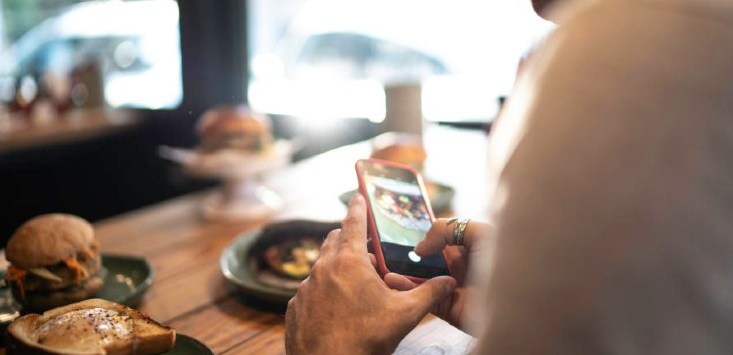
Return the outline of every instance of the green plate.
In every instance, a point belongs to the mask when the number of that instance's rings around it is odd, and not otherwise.
[[[174,348],[170,351],[163,354],[167,355],[202,355],[215,354],[211,349],[201,342],[189,336],[180,333],[176,335],[176,342]]]
[[[152,283],[153,276],[154,272],[151,266],[145,259],[136,257],[107,254],[102,254],[102,264],[107,270],[102,289],[93,297],[105,299],[132,307],[136,307],[144,294],[148,289]],[[7,300],[12,298],[9,287],[4,287],[0,289],[0,300]],[[0,274],[0,278],[4,275],[4,270]]]
[[[258,281],[249,266],[249,251],[260,236],[262,230],[258,229],[241,235],[234,240],[228,247],[224,249],[220,258],[220,266],[223,274],[228,280],[237,285],[246,293],[264,301],[272,303],[285,304],[295,295],[296,291],[269,286]]]
[[[143,258],[110,254],[102,254],[102,264],[107,270],[103,287],[95,296],[132,307],[136,307],[144,294],[149,288],[152,283],[154,272],[151,265]]]
[[[447,211],[450,209],[453,198],[455,194],[455,190],[451,187],[439,183],[431,182],[426,182],[426,184],[434,186],[434,193],[429,196],[431,206],[434,213],[439,214]],[[339,198],[343,204],[348,205],[351,198],[358,190],[353,190],[342,193]]]
[[[20,316],[20,306],[13,298],[10,289],[6,286],[4,280],[2,282],[5,270],[0,270],[0,282],[2,283],[2,287],[0,287],[0,346],[5,346],[5,332],[9,324],[16,318]]]

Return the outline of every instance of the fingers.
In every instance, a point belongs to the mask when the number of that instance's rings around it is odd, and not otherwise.
[[[362,195],[357,192],[350,201],[347,214],[342,223],[342,228],[340,242],[340,247],[353,248],[353,250],[366,253],[367,251],[366,241],[367,235],[367,219],[366,204]]]
[[[463,247],[453,246],[449,246],[444,249],[444,254],[447,265],[450,271],[450,275],[455,278],[458,282],[459,286],[463,286],[465,284],[468,265],[467,266],[466,251]]]
[[[445,233],[448,228],[447,223],[448,219],[440,218],[435,220],[426,234],[424,239],[417,244],[414,249],[417,254],[421,256],[427,256],[436,254],[445,248],[446,244],[446,237],[450,237],[452,234],[452,230],[450,230],[450,235]]]
[[[321,246],[320,253],[321,257],[330,254],[334,253],[335,249],[339,242],[338,240],[340,237],[341,229],[335,229],[328,233]]]
[[[294,296],[288,301],[285,316],[286,324],[290,324],[294,323],[295,319],[296,296]]]
[[[366,205],[362,195],[357,193],[352,198],[349,204],[349,208],[346,216],[342,222],[342,228],[333,230],[327,235],[321,247],[321,255],[335,253],[337,248],[341,246],[353,247],[355,251],[366,252],[366,236],[367,232],[366,209]]]
[[[448,245],[448,241],[452,238],[456,223],[455,222],[449,223],[449,219],[441,218],[434,221],[423,240],[416,245],[415,252],[421,256],[427,256],[436,254],[444,249]],[[492,233],[493,228],[490,224],[483,222],[471,220],[466,226],[465,235],[462,246],[471,251],[481,238],[488,238]]]
[[[295,316],[296,300],[295,296],[288,301],[285,317],[286,332],[285,341],[285,348],[287,349],[287,353],[294,353],[293,343],[293,339],[292,339],[295,335],[296,325],[297,327]]]
[[[406,291],[410,293],[409,298],[415,303],[415,307],[411,307],[412,312],[417,312],[416,316],[423,316],[429,312],[432,309],[436,308],[440,302],[453,293],[456,287],[456,280],[448,276],[439,276],[427,280],[420,285],[410,291]]]
[[[385,284],[392,289],[400,291],[408,291],[413,289],[418,286],[418,285],[410,280],[406,277],[402,275],[394,273],[389,273],[385,275],[384,280]]]

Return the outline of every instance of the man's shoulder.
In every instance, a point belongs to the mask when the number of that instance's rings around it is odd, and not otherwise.
[[[630,12],[657,12],[672,13],[684,17],[693,17],[721,22],[733,27],[733,1],[727,0],[569,0],[567,1],[558,1],[556,6],[552,8],[548,16],[554,23],[564,23],[577,16],[613,16],[617,11]],[[654,17],[644,17],[645,21],[654,22]]]

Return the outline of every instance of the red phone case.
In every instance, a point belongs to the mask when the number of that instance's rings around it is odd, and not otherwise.
[[[362,161],[373,162],[406,170],[415,176],[426,204],[431,222],[435,220],[430,203],[421,174],[411,166],[373,158],[368,159],[360,159],[355,165],[357,175],[359,184],[359,191],[362,195],[367,203],[368,221],[368,238],[371,244],[377,263],[377,268],[379,273],[382,277],[391,271],[387,267],[385,259],[382,250],[381,245],[374,218],[371,212],[372,208],[371,203],[367,195],[365,182],[363,178],[364,173],[360,170],[359,163]],[[409,275],[404,275],[413,282],[420,283],[426,281],[426,279]],[[443,252],[443,257],[445,261],[445,252]]]

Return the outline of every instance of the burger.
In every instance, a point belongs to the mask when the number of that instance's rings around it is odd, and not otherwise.
[[[200,149],[204,152],[215,152],[225,149],[236,150],[251,153],[260,153],[268,151],[273,143],[270,121],[266,116],[255,114],[242,105],[231,105],[227,106],[218,106],[208,110],[203,114],[197,125],[197,133],[200,139]]]
[[[427,155],[423,145],[419,137],[408,134],[385,133],[375,138],[371,155],[372,158],[384,160],[409,165],[421,172]]]
[[[4,277],[11,290],[13,296],[22,306],[24,311],[43,311],[89,298],[103,287],[103,269],[98,245],[93,228],[89,222],[77,216],[57,213],[37,216],[29,220],[19,227],[8,241],[5,251],[6,257],[10,264]]]
[[[426,154],[424,149],[421,145],[411,144],[393,144],[381,149],[373,151],[371,157],[375,158],[413,166],[420,171],[426,158]]]

